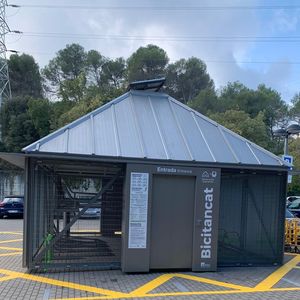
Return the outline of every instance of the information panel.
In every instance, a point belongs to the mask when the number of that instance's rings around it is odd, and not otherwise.
[[[130,197],[129,220],[129,229],[128,248],[141,249],[146,248],[147,232],[147,225],[148,203],[148,195],[149,177],[149,173],[143,173],[131,172],[130,191]]]

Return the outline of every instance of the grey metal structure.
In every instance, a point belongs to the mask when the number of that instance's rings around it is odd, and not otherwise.
[[[236,134],[165,94],[146,91],[129,91],[129,92],[90,113],[70,124],[30,145],[23,149],[27,153],[36,153],[40,152],[102,156],[132,158],[184,161],[256,165],[269,166],[281,166],[285,163],[278,157]]]
[[[165,94],[157,92],[130,90],[126,94],[25,148],[23,155],[1,154],[3,158],[20,166],[25,163],[26,179],[26,190],[23,264],[31,270],[46,270],[60,268],[120,268],[125,272],[147,272],[153,269],[191,269],[195,271],[215,270],[219,265],[240,265],[281,264],[283,257],[283,247],[286,183],[288,166],[278,157],[216,123]],[[81,219],[92,209],[101,210],[101,216],[91,223]]]
[[[0,108],[4,99],[10,99],[11,97],[11,91],[9,79],[8,67],[6,57],[7,47],[6,49],[5,38],[6,34],[11,31],[10,30],[8,25],[6,22],[6,11],[7,1],[5,0],[1,0],[0,3]]]

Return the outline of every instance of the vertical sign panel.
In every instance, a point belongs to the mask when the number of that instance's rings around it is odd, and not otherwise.
[[[193,271],[215,271],[217,266],[218,229],[219,207],[220,185],[220,169],[202,168],[197,181],[196,203],[195,208],[195,219],[194,236]]]
[[[132,172],[130,182],[130,196],[129,219],[129,227],[128,248],[135,249],[146,249],[147,231],[147,225],[148,203],[148,195],[149,177],[149,173],[142,173]]]

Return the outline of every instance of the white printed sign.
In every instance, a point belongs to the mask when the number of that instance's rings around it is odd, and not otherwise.
[[[149,173],[141,173],[131,172],[130,191],[130,196],[129,219],[129,229],[128,248],[134,248],[139,249],[146,248],[147,232],[147,225],[148,203],[148,195],[149,177]]]

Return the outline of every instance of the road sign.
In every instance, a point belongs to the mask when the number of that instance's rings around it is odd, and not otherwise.
[[[293,158],[293,156],[287,155],[282,155],[282,159],[289,164],[290,164],[290,171],[292,170]],[[292,176],[293,175],[289,174],[288,175],[287,183],[291,183],[292,181]]]

